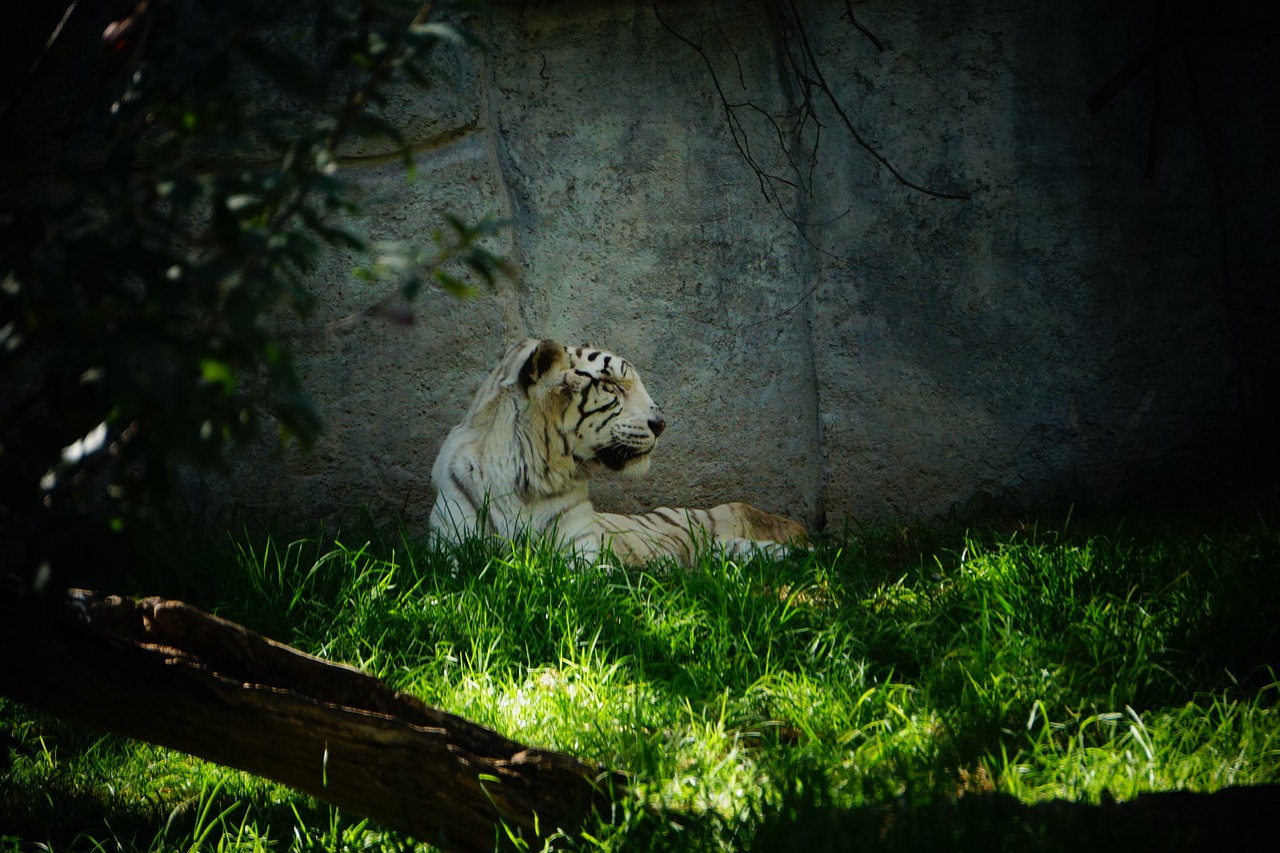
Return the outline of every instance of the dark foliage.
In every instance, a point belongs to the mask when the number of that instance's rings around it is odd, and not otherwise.
[[[407,143],[382,115],[383,91],[390,85],[431,86],[430,54],[439,44],[463,40],[455,29],[430,19],[435,8],[396,0],[308,0],[304,2],[101,0],[23,14],[8,37],[11,59],[0,68],[0,328],[0,532],[7,560],[26,582],[89,561],[100,575],[118,550],[122,564],[132,559],[122,540],[161,515],[176,465],[221,466],[229,450],[271,422],[284,440],[311,441],[320,425],[295,371],[290,343],[314,302],[309,279],[319,252],[329,245],[362,252],[367,241],[346,227],[356,210],[337,166],[342,141],[354,135],[388,138],[409,159]],[[500,263],[478,243],[493,226],[472,227],[451,220],[453,231],[428,250],[416,250],[400,289],[412,297],[425,277],[461,290],[449,263],[491,280]]]

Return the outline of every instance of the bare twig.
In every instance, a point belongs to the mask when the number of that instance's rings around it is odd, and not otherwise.
[[[856,19],[853,10],[853,0],[846,0],[846,17],[850,24],[857,29],[872,42],[878,51],[883,52],[885,48],[878,38],[868,29]]]
[[[27,82],[36,74],[43,60],[60,37],[70,19],[75,12],[79,4],[79,0],[72,0],[67,6],[61,18],[50,34],[41,50],[32,61],[22,79],[18,81],[10,92],[9,96],[0,107],[0,117],[4,116],[21,95]]]
[[[797,185],[792,181],[768,171],[759,163],[751,152],[750,139],[735,110],[748,105],[766,115],[765,111],[753,104],[739,104],[731,103],[724,91],[714,65],[703,47],[682,34],[669,24],[654,4],[653,11],[660,24],[678,40],[696,52],[702,59],[707,68],[723,108],[730,134],[736,149],[755,174],[763,195],[771,204],[782,205],[774,186],[775,181],[793,188]]]
[[[1130,59],[1121,70],[1090,96],[1087,101],[1090,111],[1095,114],[1099,113],[1145,69],[1155,63],[1165,51],[1185,38],[1193,29],[1203,24],[1203,16],[1198,16],[1181,27],[1172,30],[1160,38],[1155,40],[1142,51]]]
[[[805,191],[809,193],[823,126],[818,116],[814,99],[816,93],[834,109],[853,141],[867,152],[901,184],[922,193],[942,199],[968,200],[971,196],[968,192],[935,190],[910,180],[861,135],[826,79],[799,14],[792,1],[772,0],[767,5],[775,17],[781,37],[779,52],[786,64],[790,79],[797,85],[793,110],[785,115],[793,121],[788,133],[798,141],[812,122],[814,140],[808,154],[810,162],[809,179],[803,182]],[[772,124],[781,150],[798,177],[803,173],[777,119],[752,101],[729,102],[715,68],[703,46],[677,31],[663,16],[655,4],[653,8],[655,16],[665,29],[699,55],[707,69],[722,106],[735,147],[756,176],[763,195],[797,226],[798,222],[787,214],[777,193],[776,184],[795,188],[797,183],[766,170],[751,152],[750,138],[737,113],[744,108],[756,111]],[[884,45],[854,17],[850,2],[846,2],[847,18],[882,51]],[[730,45],[741,79],[741,63]]]
[[[944,199],[967,200],[972,197],[970,193],[958,191],[940,191],[929,189],[906,178],[889,161],[864,139],[854,126],[845,109],[828,84],[813,51],[812,46],[793,2],[788,0],[793,25],[800,42],[808,68],[813,78],[806,77],[806,81],[815,84],[825,97],[842,121],[855,143],[866,151],[903,185],[928,195]]]

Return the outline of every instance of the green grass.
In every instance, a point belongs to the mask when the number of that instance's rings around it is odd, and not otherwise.
[[[1167,790],[1214,791],[1229,786],[1280,782],[1280,693],[1274,668],[1280,658],[1280,530],[1261,518],[1204,526],[1012,527],[951,532],[888,529],[852,533],[776,564],[707,555],[692,572],[661,563],[633,570],[603,564],[578,569],[538,542],[501,547],[475,541],[448,553],[404,537],[275,542],[243,538],[230,556],[188,583],[188,600],[310,652],[358,666],[434,704],[527,743],[566,751],[630,773],[634,783],[618,822],[557,843],[577,849],[768,849],[820,811],[1001,792],[1028,803],[1061,798],[1090,803]],[[266,782],[154,747],[89,734],[3,702],[0,733],[8,732],[9,767],[0,773],[0,851],[46,847],[53,851],[401,849],[412,842]]]

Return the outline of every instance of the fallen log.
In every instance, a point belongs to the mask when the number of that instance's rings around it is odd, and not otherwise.
[[[595,809],[604,812],[626,785],[622,775],[558,752],[527,747],[489,729],[427,705],[354,668],[308,655],[180,602],[153,598],[136,601],[74,589],[52,613],[18,592],[0,594],[0,692],[40,710],[105,731],[140,739],[270,779],[449,851],[490,851],[507,830],[525,839],[580,827]]]

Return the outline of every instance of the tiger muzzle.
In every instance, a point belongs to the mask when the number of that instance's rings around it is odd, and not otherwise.
[[[608,468],[616,472],[626,467],[628,463],[649,453],[652,449],[643,449],[620,444],[610,444],[597,451],[595,457]]]

